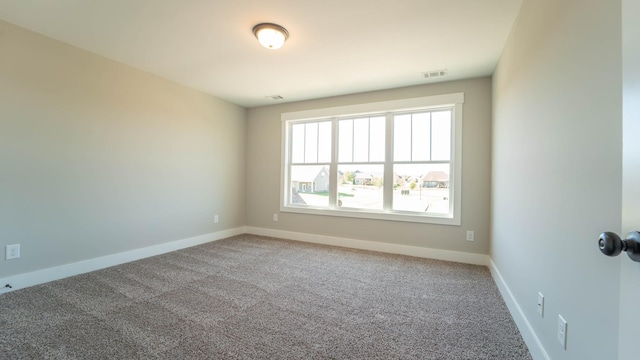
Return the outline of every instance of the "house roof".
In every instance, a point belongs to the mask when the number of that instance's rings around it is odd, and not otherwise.
[[[327,169],[322,166],[296,166],[292,167],[291,176],[292,181],[305,182],[313,182],[324,168],[324,170],[328,177],[328,173]]]
[[[422,177],[423,182],[424,181],[437,181],[442,182],[449,181],[449,175],[446,173],[442,171],[431,171]]]
[[[355,175],[355,179],[372,179],[374,176],[372,174],[366,173],[356,173]]]

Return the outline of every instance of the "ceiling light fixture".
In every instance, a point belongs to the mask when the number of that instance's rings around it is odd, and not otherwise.
[[[271,23],[261,23],[253,26],[253,32],[256,37],[261,44],[266,48],[271,49],[277,49],[281,47],[287,39],[289,35],[288,31],[283,27],[279,25]]]

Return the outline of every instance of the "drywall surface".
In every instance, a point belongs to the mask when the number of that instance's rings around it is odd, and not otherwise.
[[[246,109],[4,22],[0,22],[0,177],[0,277],[8,276],[192,237],[244,225],[244,162]],[[4,261],[4,245],[21,243],[21,259]],[[214,214],[220,215],[219,223],[214,224]]]
[[[640,22],[636,19],[640,11],[640,2],[633,0],[622,0],[623,74],[623,192],[622,231],[623,235],[630,231],[640,231],[640,140],[640,84]],[[619,360],[630,360],[638,358],[637,338],[638,324],[640,324],[640,313],[637,309],[640,299],[640,287],[637,282],[640,277],[640,263],[631,261],[626,255],[622,255],[621,264],[620,283],[621,299],[620,303],[619,352]]]
[[[493,79],[492,218],[492,237],[491,256],[547,353],[553,359],[616,359],[618,344],[619,260],[602,256],[597,247],[598,234],[606,230],[619,231],[621,214],[621,143],[622,137],[620,1],[594,1],[544,0],[525,1],[500,60]],[[568,341],[565,351],[556,339],[558,313],[568,322]],[[536,310],[538,290],[545,295],[545,313],[542,319]]]
[[[489,252],[490,129],[491,99],[491,78],[481,78],[468,80],[442,83],[351,95],[248,109],[247,138],[247,226],[363,240],[484,254]],[[281,167],[281,113],[290,112],[442,94],[464,92],[462,156],[462,226],[452,226],[299,214],[284,212],[279,214],[279,221],[274,223],[272,215],[279,212]],[[467,230],[475,230],[475,242],[469,242],[465,240]]]

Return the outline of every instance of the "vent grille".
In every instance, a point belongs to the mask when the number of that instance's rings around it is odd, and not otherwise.
[[[281,100],[284,98],[280,95],[273,95],[271,96],[266,96],[267,99],[274,100]]]
[[[424,78],[431,78],[444,76],[447,74],[447,70],[445,69],[441,69],[443,70],[439,70],[424,72],[422,73]]]

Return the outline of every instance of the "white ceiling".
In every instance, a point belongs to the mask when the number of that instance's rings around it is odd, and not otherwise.
[[[267,96],[282,95],[286,102],[481,76],[492,74],[523,0],[136,0],[0,0],[0,19],[152,73],[246,107],[274,104]],[[284,26],[291,34],[282,49],[271,50],[261,47],[253,35],[252,27],[259,22],[273,22]],[[448,69],[446,77],[424,79],[421,72]]]

